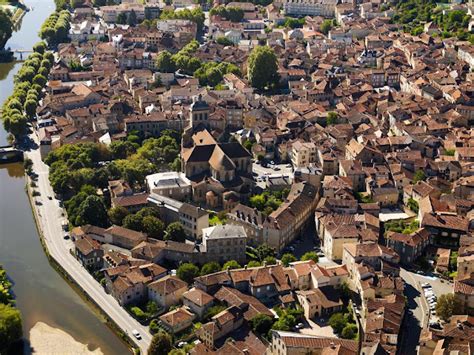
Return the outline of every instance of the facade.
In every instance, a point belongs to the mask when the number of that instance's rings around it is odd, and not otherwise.
[[[203,252],[213,255],[218,255],[220,264],[230,260],[235,260],[239,263],[245,263],[246,259],[246,242],[247,236],[243,227],[229,224],[225,225],[217,225],[203,229],[202,242],[202,252]]]
[[[301,16],[307,16],[305,15],[313,16],[334,17],[337,1],[333,0],[306,0],[302,1],[294,0],[284,0],[283,3],[283,10],[286,15]]]
[[[101,268],[103,264],[103,259],[104,251],[100,247],[100,243],[91,238],[87,236],[74,240],[75,247],[74,251],[76,257],[84,267],[90,270],[96,270]]]
[[[190,180],[186,178],[185,174],[178,172],[166,172],[162,173],[158,173],[146,176],[146,180],[148,185],[148,191],[158,194],[180,201],[186,201],[191,200],[192,196],[192,189]]]
[[[295,291],[299,302],[304,311],[305,318],[312,319],[322,317],[328,317],[334,313],[341,311],[343,306],[343,303],[339,296],[337,291],[333,287],[329,286],[330,287],[324,287],[303,291]]]

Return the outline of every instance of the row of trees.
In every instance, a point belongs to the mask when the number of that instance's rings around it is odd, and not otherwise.
[[[13,94],[3,103],[3,112],[2,116],[5,129],[18,138],[27,131],[28,120],[34,117],[38,103],[41,98],[43,89],[47,81],[47,77],[54,62],[54,55],[50,52],[45,52],[46,46],[44,42],[39,42],[33,48],[34,51],[23,64],[21,68],[15,77],[15,84]]]
[[[63,10],[59,12],[53,12],[46,20],[43,24],[40,30],[39,35],[42,39],[47,41],[50,46],[53,46],[63,42],[68,42],[68,34],[70,27],[70,12],[66,10]]]
[[[0,354],[14,352],[11,352],[11,347],[16,343],[20,341],[22,337],[22,324],[21,315],[18,309],[14,306],[14,302],[11,290],[12,285],[8,278],[4,269],[0,265]]]
[[[177,11],[173,10],[169,10],[167,9],[161,12],[160,19],[184,19],[192,21],[196,23],[198,32],[202,31],[204,25],[205,17],[204,13],[200,7],[192,9],[185,9]]]
[[[220,6],[215,7],[210,10],[210,15],[213,16],[219,16],[229,21],[237,23],[241,21],[244,17],[244,12],[241,8],[235,7],[227,7],[223,5],[218,5]]]

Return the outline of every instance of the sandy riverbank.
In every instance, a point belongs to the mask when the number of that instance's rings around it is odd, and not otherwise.
[[[68,354],[81,355],[103,355],[102,351],[98,348],[93,351],[89,350],[86,344],[83,344],[75,340],[72,336],[60,329],[51,327],[43,322],[38,322],[30,331],[30,344],[33,354],[44,355],[51,355],[60,354],[64,355]]]

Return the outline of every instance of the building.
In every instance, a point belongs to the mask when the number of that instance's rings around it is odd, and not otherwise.
[[[155,302],[159,306],[167,309],[172,306],[176,305],[180,303],[183,295],[188,289],[188,284],[174,276],[169,275],[151,283],[147,286],[148,294],[148,299]]]
[[[210,307],[214,305],[215,298],[203,291],[197,288],[193,288],[188,291],[184,292],[182,296],[183,304],[190,309],[193,313],[197,315],[198,319],[202,319]]]
[[[199,337],[206,346],[210,349],[214,349],[216,341],[242,326],[244,318],[243,319],[242,313],[239,308],[232,306],[225,310],[212,317],[210,322],[203,324],[201,328],[199,329],[198,334]]]
[[[263,243],[263,225],[265,218],[263,214],[258,210],[242,204],[237,204],[227,215],[227,223],[243,227],[247,236],[247,244],[251,244],[257,246]]]
[[[322,317],[328,317],[334,313],[341,311],[343,307],[343,303],[338,292],[332,286],[328,286],[324,287],[308,290],[296,291],[296,295],[300,304],[304,311],[304,314],[307,319],[312,319]]]
[[[192,196],[192,189],[191,182],[183,173],[179,172],[165,172],[163,173],[158,173],[146,176],[147,183],[149,192],[154,193],[174,199],[180,201],[187,201],[191,200]]]
[[[301,182],[292,184],[290,192],[285,201],[279,208],[271,213],[265,221],[263,225],[263,241],[278,252],[300,235],[300,234],[308,224],[314,213],[319,197],[318,189],[312,185],[306,182]]]
[[[103,262],[104,251],[100,248],[100,243],[93,239],[88,236],[83,237],[79,238],[74,241],[75,249],[74,248],[75,255],[82,265],[89,270],[97,270],[102,268]]]
[[[226,225],[218,225],[206,228],[202,230],[202,252],[218,256],[219,263],[224,263],[230,260],[235,260],[239,263],[245,263],[246,259],[246,241],[247,237],[243,227],[235,225],[228,224]]]
[[[392,249],[400,255],[400,259],[401,263],[405,264],[409,264],[414,262],[419,256],[421,256],[426,247],[430,244],[430,237],[429,232],[425,229],[421,229],[413,233],[409,234],[398,233],[389,231],[386,236],[387,246]]]
[[[151,193],[147,200],[159,209],[161,219],[167,224],[174,222],[180,222],[183,226],[187,235],[192,238],[197,239],[202,239],[202,229],[209,227],[209,215],[206,210],[192,205],[188,203],[179,201],[156,193]]]
[[[334,17],[336,8],[337,2],[336,0],[306,0],[302,1],[294,0],[283,0],[283,10],[286,15],[301,16],[313,16]]]
[[[162,315],[159,318],[159,324],[167,331],[171,334],[176,334],[185,330],[193,325],[193,320],[197,317],[185,307],[180,307]]]
[[[272,337],[270,346],[267,350],[267,355],[279,355],[284,354],[288,355],[315,354],[359,354],[359,349],[358,342],[353,340],[348,340],[337,338],[321,337],[292,332],[271,330],[271,335]]]
[[[316,163],[317,159],[317,154],[316,145],[311,142],[305,142],[296,141],[292,145],[290,152],[291,161],[293,168],[305,168],[312,164]]]

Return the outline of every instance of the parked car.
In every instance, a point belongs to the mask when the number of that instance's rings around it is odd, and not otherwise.
[[[70,238],[69,234],[66,233],[66,235],[65,233],[63,239],[67,240],[71,239]]]
[[[133,331],[132,329],[132,333],[135,337],[136,338],[139,340],[143,339],[142,338],[140,334],[137,330],[134,329]]]
[[[296,329],[300,329],[304,328],[304,324],[302,323],[298,323],[295,327]]]

